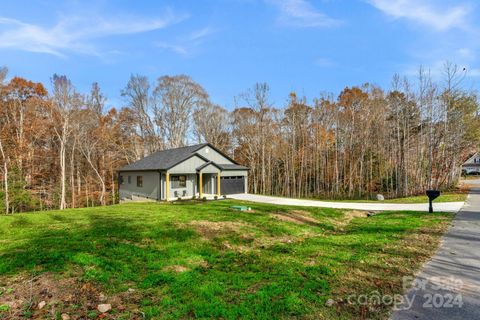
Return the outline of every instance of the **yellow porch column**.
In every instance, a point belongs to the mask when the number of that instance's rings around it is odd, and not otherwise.
[[[166,201],[169,201],[170,197],[170,177],[169,173],[166,173]]]
[[[220,172],[218,172],[217,177],[217,196],[220,196],[221,195],[220,186]]]
[[[202,198],[203,194],[203,184],[202,173],[200,170],[199,175],[199,197]]]

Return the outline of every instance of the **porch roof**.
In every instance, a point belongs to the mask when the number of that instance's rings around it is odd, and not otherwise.
[[[223,169],[219,165],[212,161],[209,161],[200,166],[196,168],[196,171],[200,171],[205,168],[209,166],[210,165],[217,167],[220,171],[221,170]]]
[[[248,170],[250,169],[246,167],[241,165],[235,164],[217,164],[217,165],[222,171],[237,170]]]

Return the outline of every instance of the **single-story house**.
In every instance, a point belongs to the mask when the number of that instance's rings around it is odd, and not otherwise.
[[[217,196],[247,192],[248,168],[238,163],[209,143],[195,145],[159,151],[119,169],[119,194],[120,200],[144,199],[161,200],[174,200],[178,198],[186,198],[210,196]]]
[[[462,167],[462,171],[466,173],[467,174],[476,174],[480,173],[480,153],[477,152],[466,161],[463,163]]]

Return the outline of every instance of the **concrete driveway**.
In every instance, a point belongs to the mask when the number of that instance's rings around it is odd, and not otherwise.
[[[236,194],[234,195],[228,195],[229,198],[254,202],[284,205],[300,206],[319,207],[360,210],[375,211],[428,211],[428,203],[416,204],[404,204],[382,203],[381,202],[375,203],[332,202],[312,200],[308,200],[288,198],[267,196],[250,194]],[[435,203],[433,205],[434,211],[441,212],[458,212],[462,207],[464,203],[462,202],[453,202]]]
[[[459,319],[480,319],[480,180],[475,182],[469,181],[472,187],[471,192],[463,208],[456,216],[450,229],[443,237],[441,246],[435,255],[424,267],[415,280],[413,288],[406,293],[405,303],[397,310],[392,313],[391,320],[426,319],[444,320]]]

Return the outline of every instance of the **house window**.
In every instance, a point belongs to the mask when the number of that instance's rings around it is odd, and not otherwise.
[[[143,176],[137,176],[137,187],[143,187]]]
[[[171,187],[174,188],[185,188],[186,186],[186,176],[184,175],[178,175],[174,176],[171,176]]]
[[[124,180],[122,175],[119,176],[119,181],[120,185],[123,185],[124,184]]]
[[[128,176],[128,184],[131,184],[131,176]]]

